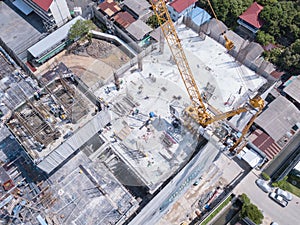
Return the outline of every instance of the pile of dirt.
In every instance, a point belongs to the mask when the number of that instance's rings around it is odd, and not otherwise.
[[[112,52],[113,47],[115,46],[107,42],[99,40],[93,39],[92,43],[86,48],[86,50],[87,54],[94,58],[107,58]]]

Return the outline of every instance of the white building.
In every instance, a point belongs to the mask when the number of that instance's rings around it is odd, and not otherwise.
[[[186,14],[186,13],[191,11],[197,1],[198,0],[175,0],[169,3],[168,3],[167,7],[173,21],[177,21],[180,17]]]
[[[71,17],[68,6],[67,5],[66,0],[17,0],[13,3],[22,11],[22,7],[23,9],[25,5],[26,7],[26,14],[28,14],[33,11],[40,17],[41,17],[45,25],[46,29],[51,29],[55,27],[59,27],[66,23]],[[29,12],[28,9],[32,9]],[[21,6],[21,8],[19,7],[18,6]]]

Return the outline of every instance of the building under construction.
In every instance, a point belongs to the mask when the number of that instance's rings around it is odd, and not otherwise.
[[[24,104],[23,104],[15,110],[7,124],[10,129],[29,154],[31,158],[37,161],[48,154],[59,145],[60,145],[63,140],[70,136],[71,132],[76,130],[76,126],[80,126],[80,123],[84,123],[88,119],[88,114],[94,110],[93,104],[91,103],[81,91],[76,88],[76,82],[72,74],[63,64],[59,64],[54,69],[42,76],[41,81],[45,83],[46,82],[46,85],[36,91],[32,97],[27,97]],[[47,81],[51,76],[51,82],[47,82]]]
[[[36,222],[54,224],[122,224],[131,217],[138,208],[143,211],[132,220],[130,224],[155,224],[170,207],[209,167],[218,157],[220,150],[225,151],[224,139],[232,130],[235,134],[239,132],[236,125],[227,121],[214,123],[204,129],[188,117],[185,110],[190,104],[190,100],[169,49],[164,44],[152,46],[146,50],[143,59],[140,54],[115,72],[115,82],[106,84],[92,93],[79,77],[62,64],[56,64],[38,80],[39,84],[33,87],[30,95],[20,91],[17,96],[22,99],[13,109],[6,124],[19,143],[24,147],[27,154],[22,155],[22,159],[11,156],[3,169],[22,161],[29,162],[21,165],[17,169],[25,176],[20,180],[11,179],[17,192],[12,195],[6,192],[0,204],[4,210],[11,210],[7,214],[10,219],[32,224]],[[253,97],[266,80],[239,63],[227,53],[224,47],[208,37],[204,39],[183,24],[176,27],[196,82],[210,111],[217,114],[235,109],[246,104],[249,96]],[[9,184],[13,171],[8,172],[4,177],[5,183]],[[13,140],[13,136],[9,133],[2,141]],[[37,176],[29,181],[26,171]],[[146,219],[139,220],[139,215],[144,215]],[[138,61],[138,66],[133,65],[133,60]],[[16,199],[20,199],[18,203],[10,204]],[[16,207],[17,212],[12,211]]]

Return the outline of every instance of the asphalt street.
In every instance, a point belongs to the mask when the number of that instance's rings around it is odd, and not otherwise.
[[[263,211],[264,216],[270,219],[270,221],[275,221],[281,225],[294,225],[299,224],[300,212],[300,198],[294,195],[292,201],[289,202],[288,206],[284,208],[269,198],[268,194],[262,191],[255,183],[255,180],[259,178],[254,172],[250,172],[247,177],[241,181],[241,183],[235,188],[234,193],[237,194],[241,194],[243,193],[247,194],[253,204],[257,205],[257,207]]]

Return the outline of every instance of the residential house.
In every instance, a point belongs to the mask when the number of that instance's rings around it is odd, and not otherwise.
[[[124,12],[120,12],[116,14],[113,18],[114,22],[119,25],[119,27],[123,28],[124,29],[125,29],[131,24],[136,21],[132,15],[126,11]]]
[[[180,17],[186,14],[186,13],[191,11],[194,7],[197,0],[175,0],[173,1],[168,3],[167,6],[168,10],[173,21],[177,21]]]
[[[285,145],[296,132],[299,132],[300,122],[300,112],[295,105],[286,98],[280,95],[274,100],[269,104],[267,105],[266,109],[259,115],[255,121],[256,126],[257,125],[264,131],[281,147],[285,146]]]
[[[190,27],[198,33],[199,33],[204,24],[208,22],[211,18],[211,17],[204,9],[197,7],[195,7],[184,17],[184,23],[186,23],[188,27]]]
[[[269,160],[273,159],[281,150],[282,149],[279,145],[275,143],[274,139],[272,138],[267,134],[261,130],[257,128],[249,137],[248,139],[258,148],[265,153],[268,159]]]
[[[46,29],[48,30],[53,28],[62,26],[63,25],[68,21],[72,18],[71,17],[68,6],[67,5],[66,0],[61,0],[57,1],[53,0],[18,0],[21,4],[19,2],[20,9],[24,8],[25,4],[26,6],[26,13],[29,13],[28,9],[30,8],[42,19]]]
[[[240,25],[248,30],[253,33],[257,33],[260,28],[262,27],[263,23],[263,22],[259,17],[260,12],[263,10],[263,6],[260,5],[256,2],[254,2],[245,12],[240,15],[238,21],[237,21]]]
[[[129,25],[126,29],[126,30],[133,39],[133,40],[138,41],[142,41],[146,36],[150,34],[150,33],[153,29],[150,27],[145,23],[141,20],[136,20],[136,21]]]
[[[112,0],[105,0],[105,1],[99,4],[98,6],[98,10],[102,12],[102,13],[110,18],[117,14],[117,13],[121,11],[121,9],[117,3]]]
[[[151,8],[151,6],[148,1],[144,0],[124,0],[123,3],[124,7],[123,7],[125,11],[127,11],[131,14],[132,14],[135,19],[140,19],[144,21],[145,22],[151,14],[150,6]]]
[[[68,38],[68,35],[69,31],[73,24],[74,24],[79,20],[84,20],[81,16],[77,16],[77,17],[70,21],[47,36],[28,49],[28,58],[34,65],[41,64],[42,64],[55,55],[64,49],[70,42]]]

